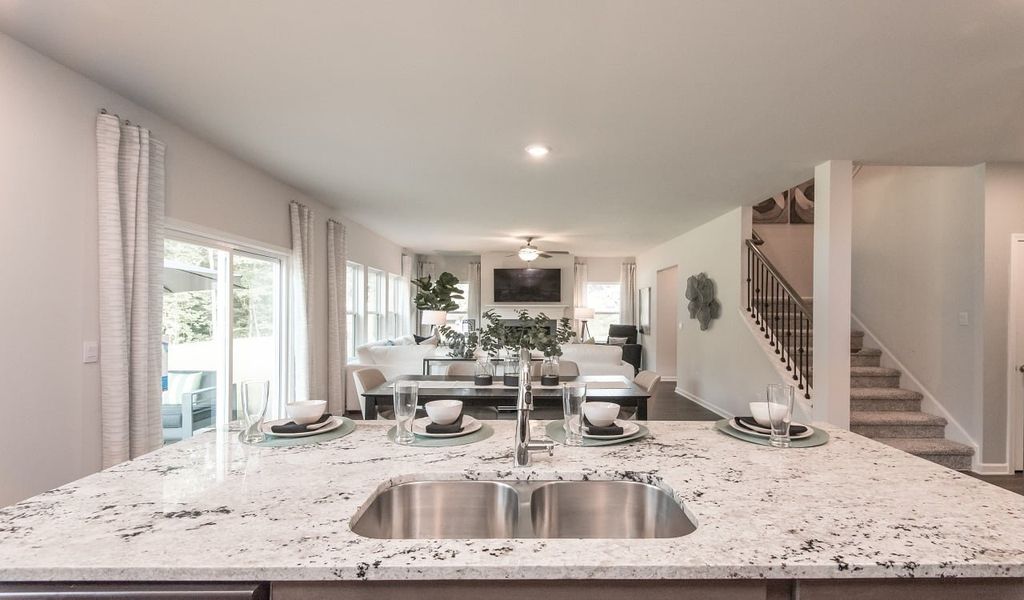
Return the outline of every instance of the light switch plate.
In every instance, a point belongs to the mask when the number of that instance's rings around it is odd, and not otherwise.
[[[99,346],[97,341],[87,341],[83,343],[83,363],[94,363],[98,361]]]
[[[964,326],[969,325],[969,316],[968,312],[960,312],[958,315],[958,319],[959,325]]]

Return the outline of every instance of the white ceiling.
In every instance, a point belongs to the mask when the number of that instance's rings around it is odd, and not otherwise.
[[[708,0],[636,1],[462,0],[398,1],[0,0],[0,29],[343,211],[390,239],[420,251],[482,251],[515,248],[509,235],[539,235],[539,246],[598,256],[634,254],[740,204],[753,204],[770,193],[810,177],[814,164],[833,157],[885,163],[964,164],[998,160],[1024,160],[1024,3],[1013,0]],[[533,141],[550,144],[553,154],[541,164],[528,160],[522,148]]]

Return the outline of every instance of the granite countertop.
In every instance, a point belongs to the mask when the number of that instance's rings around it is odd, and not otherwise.
[[[493,438],[473,445],[443,448],[401,448],[385,440],[386,423],[363,423],[347,437],[312,446],[285,448],[255,448],[238,444],[234,432],[209,432],[0,510],[0,581],[144,580],[337,580],[625,578],[733,579],[746,578],[1024,577],[1024,498],[848,432],[831,430],[832,442],[821,448],[778,450],[741,442],[714,430],[708,422],[649,422],[653,436],[639,443],[599,448],[556,448],[554,458],[537,457],[532,468],[512,468],[513,423],[501,421]],[[349,530],[349,520],[380,485],[422,477],[445,479],[547,479],[622,478],[657,482],[672,489],[698,524],[697,531],[683,538],[635,540],[521,539],[509,540],[382,540],[359,537]],[[542,433],[544,423],[534,422],[535,435]]]

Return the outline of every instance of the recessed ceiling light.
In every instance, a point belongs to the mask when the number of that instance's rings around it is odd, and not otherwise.
[[[531,144],[524,149],[532,158],[539,159],[543,158],[549,154],[550,148],[544,145],[540,144]]]

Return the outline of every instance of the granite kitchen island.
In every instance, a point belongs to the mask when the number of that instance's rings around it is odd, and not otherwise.
[[[788,598],[796,585],[804,598],[844,597],[839,590],[901,590],[905,597],[972,597],[971,589],[984,589],[1008,598],[1024,594],[1024,501],[1022,497],[851,433],[832,429],[830,444],[816,448],[780,450],[744,443],[715,431],[708,422],[649,422],[652,436],[637,443],[599,448],[556,447],[554,457],[538,456],[530,468],[512,468],[513,422],[498,421],[493,437],[472,445],[441,448],[398,447],[385,439],[386,422],[361,422],[352,435],[320,444],[289,448],[255,448],[238,443],[235,432],[209,432],[0,510],[0,582],[12,583],[137,582],[173,588],[176,582],[250,582],[267,585],[275,597],[368,597],[382,594],[439,597],[520,595],[543,589],[553,597],[600,597],[642,587],[657,597]],[[414,479],[467,480],[578,480],[623,479],[651,483],[671,493],[698,527],[685,537],[654,539],[538,539],[388,540],[363,537],[351,532],[350,521],[378,489]],[[535,438],[543,433],[543,422],[534,422]]]

